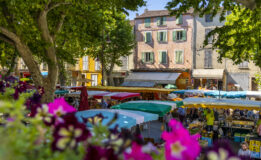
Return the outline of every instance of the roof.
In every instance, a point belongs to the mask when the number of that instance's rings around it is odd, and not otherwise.
[[[146,82],[132,81],[126,81],[120,86],[127,87],[154,87],[155,86],[155,82]]]
[[[133,72],[124,80],[129,81],[134,81],[153,82],[157,84],[175,84],[176,80],[180,75],[180,73],[162,72]]]
[[[146,11],[142,14],[138,16],[137,15],[135,19],[145,18],[152,17],[168,16],[170,15],[170,14],[168,10],[144,10]],[[193,13],[193,9],[191,9],[186,13]]]
[[[192,72],[192,76],[195,78],[203,78],[222,79],[224,74],[224,69],[194,69]]]

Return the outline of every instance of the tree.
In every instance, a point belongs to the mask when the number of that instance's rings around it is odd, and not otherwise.
[[[4,42],[0,40],[0,65],[2,69],[2,77],[6,77],[10,75],[11,73],[11,72],[15,71],[15,69],[17,66],[18,54],[14,47],[9,44],[5,43]]]
[[[58,72],[58,59],[62,59],[65,61],[72,61],[83,53],[83,49],[86,45],[91,43],[92,37],[87,34],[89,29],[92,30],[96,27],[91,23],[94,21],[101,22],[101,16],[96,13],[100,11],[96,9],[100,3],[109,8],[115,6],[116,10],[126,12],[126,9],[135,10],[140,6],[144,5],[143,0],[98,0],[87,0],[89,1],[81,0],[33,0],[0,0],[0,39],[12,46],[13,45],[27,66],[31,75],[35,85],[44,87],[45,93],[42,99],[43,102],[49,102],[53,100],[55,88],[57,82]],[[48,66],[48,75],[46,78],[42,76],[39,67],[40,65],[37,58],[44,62],[46,62]]]
[[[222,61],[222,58],[231,58],[236,65],[244,61],[248,61],[252,60],[257,66],[261,67],[261,59],[260,40],[261,36],[260,32],[261,24],[260,22],[261,18],[261,7],[260,9],[261,1],[259,0],[217,0],[213,1],[209,0],[205,1],[205,0],[196,1],[192,0],[176,0],[168,3],[166,7],[170,10],[172,15],[179,15],[187,11],[192,7],[194,9],[194,13],[200,16],[207,14],[212,14],[213,18],[219,11],[221,14],[220,21],[226,20],[226,11],[232,11],[231,15],[227,17],[227,21],[225,26],[220,27],[213,30],[208,34],[206,39],[211,36],[215,37],[212,42],[213,43],[212,47],[214,49],[218,48],[219,56],[219,61]],[[205,39],[204,46],[205,46],[209,43]]]
[[[101,30],[104,30],[99,37],[98,35],[96,40],[96,44],[91,46],[87,49],[87,53],[92,55],[92,57],[96,57],[102,62],[102,66],[104,71],[103,75],[103,79],[105,76],[109,85],[114,85],[114,83],[112,77],[112,73],[115,65],[122,66],[122,62],[121,62],[120,58],[123,57],[130,55],[131,53],[130,51],[134,48],[135,44],[135,42],[134,35],[132,31],[133,29],[131,25],[129,20],[126,20],[126,16],[124,15],[125,14],[108,11],[106,15],[104,15],[106,21],[104,21],[106,27]]]

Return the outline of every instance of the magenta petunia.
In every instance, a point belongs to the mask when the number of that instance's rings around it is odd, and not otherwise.
[[[165,156],[166,160],[193,160],[197,158],[200,153],[200,146],[198,140],[200,136],[199,135],[195,135],[191,136],[189,133],[189,131],[184,128],[181,123],[175,120],[171,120],[168,125],[172,128],[172,132],[166,132],[166,131],[162,133],[162,137],[165,141]]]
[[[142,146],[138,145],[135,141],[134,143],[133,141],[131,151],[130,153],[125,152],[124,155],[124,160],[152,160],[152,157],[148,154],[143,152],[142,150]]]
[[[54,100],[54,102],[48,104],[49,108],[49,113],[51,114],[59,117],[66,114],[67,113],[76,112],[76,109],[68,104],[64,99],[65,98],[58,98]]]

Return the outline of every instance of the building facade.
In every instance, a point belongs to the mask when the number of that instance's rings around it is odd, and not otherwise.
[[[73,66],[69,69],[72,71],[72,86],[96,86],[101,85],[102,77],[101,70],[101,66],[99,61],[89,56],[84,56],[78,60],[75,66]]]
[[[218,63],[218,58],[219,54],[217,50],[213,50],[211,45],[213,37],[208,38],[209,45],[203,47],[203,43],[206,38],[206,35],[212,30],[217,27],[222,27],[225,23],[225,21],[221,22],[219,20],[221,14],[217,14],[213,19],[211,15],[204,15],[203,17],[195,16],[194,24],[193,29],[194,27],[193,40],[194,44],[193,45],[193,69],[192,73],[193,81],[194,88],[202,87],[226,90],[257,90],[257,86],[254,78],[256,73],[261,70],[251,62],[244,62],[238,65],[233,64],[233,61],[228,59],[223,58],[222,63]],[[229,13],[227,11],[227,16]]]
[[[137,44],[134,57],[134,64],[135,64],[133,72],[132,80],[135,80],[135,73],[140,72],[149,72],[158,78],[165,73],[166,76],[162,76],[163,80],[153,81],[153,79],[149,79],[149,74],[147,80],[144,77],[143,81],[149,81],[154,82],[160,85],[175,84],[180,88],[184,89],[191,85],[190,75],[192,66],[192,45],[193,23],[193,17],[191,13],[184,14],[179,17],[169,16],[169,12],[167,10],[151,11],[145,10],[143,14],[139,16],[137,15],[135,19],[135,33]],[[165,79],[166,77],[179,77],[178,79]],[[173,76],[176,72],[180,76]],[[138,75],[136,77],[138,80]],[[166,81],[164,83],[164,78]]]

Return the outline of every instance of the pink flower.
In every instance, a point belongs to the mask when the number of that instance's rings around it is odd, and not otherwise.
[[[189,131],[184,128],[181,123],[175,120],[171,120],[168,125],[172,128],[172,132],[166,132],[166,131],[162,133],[162,138],[166,141],[165,146],[165,156],[166,160],[193,160],[197,158],[200,152],[200,146],[198,142],[199,135],[195,135],[191,136],[189,133]]]
[[[134,143],[133,141],[131,151],[130,153],[126,153],[125,151],[124,156],[124,160],[152,160],[152,158],[149,154],[145,153],[142,152],[142,146],[138,145],[135,141]]]
[[[68,104],[64,99],[65,98],[58,98],[54,100],[54,102],[48,104],[49,108],[49,113],[51,114],[59,117],[67,113],[76,112],[76,109]]]

